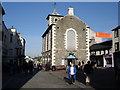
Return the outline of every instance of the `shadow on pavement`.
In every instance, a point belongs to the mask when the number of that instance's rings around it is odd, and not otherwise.
[[[3,90],[6,89],[4,90],[9,89],[10,89],[14,88],[19,89],[33,77],[35,76],[33,75],[35,75],[41,70],[35,69],[34,69],[33,73],[27,73],[27,74],[20,72],[21,73],[17,73],[11,76],[10,77],[8,72],[8,75],[3,74],[2,81],[3,82],[2,85]]]
[[[101,88],[120,88],[120,86],[116,84],[115,79],[115,75],[114,68],[106,68],[102,69],[104,68],[98,68],[100,69],[95,69],[93,74],[92,74],[90,78],[91,78],[90,86],[96,89],[97,90]],[[86,76],[85,76],[83,71],[78,71],[77,74],[77,80],[82,83],[85,84],[85,80]]]
[[[65,82],[69,83],[67,84],[72,84],[71,80],[66,77],[64,77]]]
[[[80,83],[86,84],[85,81],[86,77],[83,71],[77,71],[76,77],[77,75],[77,81],[82,82]]]

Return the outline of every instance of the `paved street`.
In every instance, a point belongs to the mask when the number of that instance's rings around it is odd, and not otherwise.
[[[35,77],[33,76],[39,72],[36,68],[33,74],[17,73],[13,75],[10,75],[10,73],[3,73],[2,80],[2,87],[5,88],[20,88],[28,81],[33,77]]]
[[[69,85],[67,84],[62,80],[57,77],[54,76],[48,72],[43,71],[39,72],[30,80],[21,88],[68,88],[70,86],[70,88],[76,88],[76,86],[72,85]]]
[[[90,86],[96,89],[97,90],[99,88],[120,88],[120,84],[119,86],[115,81],[115,75],[114,68],[97,68],[99,69],[95,69],[93,73],[90,78],[91,78]],[[83,72],[78,71],[77,76],[78,81],[84,84],[85,84],[85,76]]]
[[[64,78],[68,76],[67,75],[64,70],[62,71],[54,71],[56,72],[48,71],[43,71],[45,70],[40,71],[34,70],[36,71],[32,74],[30,74],[26,75],[22,73],[16,74],[8,79],[5,83],[4,81],[4,88],[89,88],[91,87],[87,87],[81,83],[76,81],[76,83],[75,84],[71,84],[71,85],[66,82]]]
[[[50,71],[46,72],[44,71],[40,71],[42,72],[39,72],[30,80],[21,88],[88,88],[86,86],[82,84],[78,84],[78,82],[75,83],[77,84],[71,84],[71,85],[66,82],[65,83],[64,77],[66,77],[65,71],[58,71],[54,72]]]
[[[77,79],[75,83],[71,85],[66,82],[65,78],[67,78],[67,74],[65,70],[51,71],[46,71],[42,70],[42,71],[35,70],[33,74],[29,74],[25,75],[24,73],[19,73],[12,76],[5,82],[4,82],[3,86],[8,88],[80,88],[78,89],[83,88],[87,89],[89,88],[97,90],[99,88],[114,88],[119,87],[120,89],[120,86],[117,86],[115,82],[114,75],[114,69],[112,68],[99,68],[95,70],[91,78],[91,81],[90,86],[86,86],[84,85],[85,83],[85,75],[80,71],[77,72]],[[3,80],[5,80],[4,78]]]

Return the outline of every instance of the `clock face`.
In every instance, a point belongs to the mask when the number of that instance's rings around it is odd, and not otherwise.
[[[54,20],[56,23],[58,19],[56,18]]]
[[[52,18],[52,22],[55,23],[53,22],[57,22],[58,18]]]
[[[56,17],[52,17],[51,20],[54,24],[55,23],[60,19]]]

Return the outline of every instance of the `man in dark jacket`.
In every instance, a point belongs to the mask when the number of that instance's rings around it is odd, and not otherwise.
[[[89,60],[85,66],[84,65],[84,70],[86,77],[86,85],[89,85],[90,81],[91,74],[93,73],[93,68]]]

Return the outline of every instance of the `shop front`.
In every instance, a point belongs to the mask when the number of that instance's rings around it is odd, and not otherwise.
[[[92,55],[90,58],[90,59],[95,61],[97,65],[97,67],[112,67],[112,55]]]

